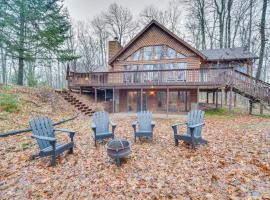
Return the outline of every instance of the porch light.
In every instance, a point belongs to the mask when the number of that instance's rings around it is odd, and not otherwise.
[[[89,77],[85,77],[85,80],[88,81],[89,79]]]
[[[155,91],[150,91],[150,95],[155,95]]]

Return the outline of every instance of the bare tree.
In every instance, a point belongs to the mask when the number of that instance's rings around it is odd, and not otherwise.
[[[131,12],[128,8],[125,8],[115,3],[114,3],[110,5],[108,10],[107,11],[103,13],[105,21],[108,26],[110,33],[113,37],[118,37],[120,44],[124,44],[125,43],[128,36],[134,32],[137,28],[134,23],[133,20],[133,16]]]
[[[214,0],[215,8],[216,6],[216,11],[218,15],[219,19],[219,47],[222,48],[224,47],[224,42],[223,44],[224,40],[224,24],[225,14],[226,4],[226,0],[222,0],[218,1],[219,0]]]
[[[266,40],[265,33],[266,12],[267,8],[267,1],[269,0],[263,0],[263,4],[262,11],[260,27],[261,46],[260,50],[259,61],[258,67],[256,75],[256,79],[259,80],[261,77],[261,73],[263,65],[264,54],[265,50],[265,44]]]
[[[107,48],[107,41],[109,36],[109,32],[107,31],[107,27],[106,22],[102,16],[100,15],[95,17],[94,18],[91,22],[92,27],[94,31],[94,34],[98,37],[99,43],[99,51],[101,59],[100,60],[100,65],[104,66],[106,64],[107,60],[107,54],[106,56]]]

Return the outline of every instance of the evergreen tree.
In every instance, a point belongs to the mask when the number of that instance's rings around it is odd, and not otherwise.
[[[23,85],[24,75],[24,70],[25,62],[33,61],[37,59],[52,59],[53,55],[57,59],[62,61],[74,59],[75,57],[70,54],[70,50],[64,48],[64,43],[68,36],[70,25],[67,11],[63,8],[63,4],[61,0],[0,0],[0,47],[5,49],[8,55],[14,59],[18,60],[18,71],[17,84]]]

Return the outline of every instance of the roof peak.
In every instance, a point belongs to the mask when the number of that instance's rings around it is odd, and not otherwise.
[[[136,36],[125,45],[123,49],[118,52],[113,58],[109,60],[109,65],[111,65],[126,49],[142,35],[153,25],[154,25],[161,29],[166,33],[172,37],[180,43],[184,45],[184,46],[192,51],[199,56],[204,59],[206,59],[206,56],[200,52],[200,51],[193,47],[182,39],[178,37],[178,36],[168,29],[163,25],[157,21],[153,19],[136,35]]]

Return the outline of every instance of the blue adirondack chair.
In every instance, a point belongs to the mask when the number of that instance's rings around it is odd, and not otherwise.
[[[96,141],[98,140],[102,140],[108,138],[114,138],[114,133],[116,126],[109,118],[109,114],[108,113],[103,111],[98,111],[100,112],[95,112],[93,116],[92,129],[94,133],[95,147],[96,145]],[[110,133],[109,128],[109,127],[110,123],[112,127],[112,131]]]
[[[203,139],[202,138],[201,131],[202,133],[202,128],[204,125],[204,111],[198,110],[192,110],[192,111],[188,113],[187,120],[187,122],[185,123],[180,123],[172,125],[172,128],[174,133],[175,145],[178,146],[178,140],[182,140],[184,141],[192,144],[192,149],[195,149],[195,145],[199,143],[203,144],[207,144],[207,141]],[[183,134],[178,134],[177,127],[181,125],[186,125],[187,127],[187,132]]]
[[[153,131],[155,124],[152,120],[152,113],[148,111],[142,111],[137,113],[137,121],[134,121],[132,124],[132,126],[134,130],[134,140],[136,143],[136,137],[150,137],[153,141]],[[138,131],[137,129],[138,126]]]
[[[36,139],[40,149],[40,152],[37,154],[32,156],[33,159],[37,158],[35,157],[40,157],[51,156],[51,165],[54,166],[56,165],[56,156],[57,156],[67,150],[72,154],[73,152],[74,143],[73,138],[76,132],[76,131],[64,129],[54,129],[53,124],[50,118],[46,117],[39,117],[32,119],[29,123],[32,130],[32,137]],[[56,140],[55,133],[57,131],[68,133],[71,141],[70,142],[61,144],[62,143],[57,143],[57,138]]]

